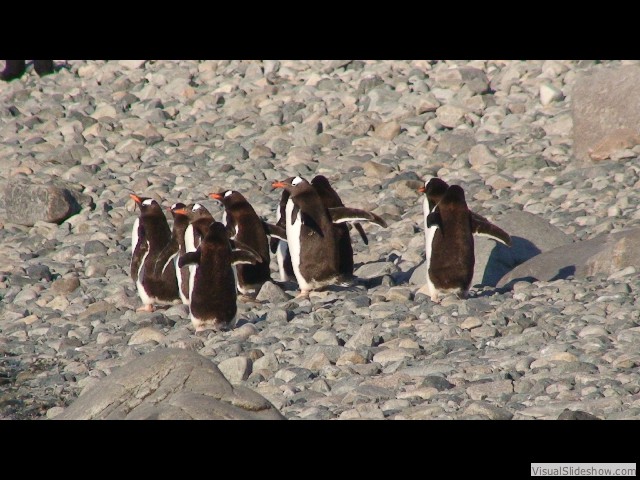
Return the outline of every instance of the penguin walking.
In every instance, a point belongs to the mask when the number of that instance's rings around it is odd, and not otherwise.
[[[189,225],[189,219],[187,215],[183,213],[187,206],[183,203],[178,202],[173,204],[169,209],[173,217],[172,238],[173,249],[175,252],[173,255],[174,267],[176,271],[177,283],[178,281],[179,294],[183,304],[189,305],[189,271],[188,267],[178,268],[178,259],[187,252],[185,242],[185,232]]]
[[[339,271],[343,280],[348,281],[353,280],[353,271],[354,267],[353,256],[353,248],[349,231],[349,227],[345,224],[334,224],[334,231],[339,252]],[[327,178],[321,174],[312,179],[311,184],[315,189],[321,198],[323,205],[327,208],[345,207],[337,192],[332,188]],[[365,244],[368,245],[368,239],[361,224],[356,222],[353,225],[359,233]]]
[[[263,222],[259,217],[251,205],[241,193],[233,190],[229,190],[219,193],[211,193],[209,197],[220,201],[224,208],[223,221],[225,225],[230,239],[236,240],[249,247],[259,254],[261,261],[255,264],[239,264],[236,268],[238,291],[244,295],[255,295],[264,283],[271,280],[269,245]]]
[[[340,269],[340,253],[334,230],[334,223],[369,221],[386,228],[386,222],[375,214],[361,210],[344,207],[326,208],[315,188],[306,180],[298,176],[290,180],[276,181],[271,185],[275,188],[283,188],[290,193],[285,210],[286,236],[295,275],[301,291],[298,297],[307,296],[311,290],[318,289],[341,280]]]
[[[469,210],[465,199],[464,190],[458,185],[449,185],[441,179],[433,178],[418,190],[425,194],[424,206],[425,224],[425,248],[427,267],[427,275],[425,287],[426,292],[435,303],[442,293],[453,292],[460,298],[467,298],[474,271],[475,260],[473,235],[488,236],[510,247],[511,239],[509,235],[483,217]]]
[[[130,267],[131,276],[136,285],[139,296],[144,306],[137,311],[154,312],[154,304],[171,304],[179,299],[178,287],[175,268],[172,262],[171,230],[160,205],[153,199],[130,194],[130,196],[140,208],[140,216],[135,220],[132,230],[132,257]]]
[[[210,225],[196,250],[192,252],[187,252],[179,258],[178,266],[181,268],[187,265],[195,267],[195,274],[190,285],[190,317],[197,333],[208,329],[219,330],[227,329],[233,326],[237,312],[237,297],[236,284],[232,265],[241,264],[253,264],[261,262],[261,257],[254,252],[237,248],[237,244],[228,238],[227,229],[222,223],[213,221]]]

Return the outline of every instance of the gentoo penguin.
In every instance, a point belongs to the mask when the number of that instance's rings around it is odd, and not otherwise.
[[[348,279],[353,277],[353,250],[349,231],[349,227],[345,224],[334,224],[334,231],[339,252],[339,271],[343,278]],[[327,178],[322,175],[318,175],[312,179],[311,184],[315,189],[319,195],[324,206],[328,208],[344,207],[343,203],[336,191],[332,188]],[[361,223],[354,223],[354,227],[358,230],[365,244],[368,244],[368,240]]]
[[[270,239],[270,246],[271,252],[276,254],[277,261],[280,277],[282,282],[295,280],[295,275],[291,261],[291,256],[289,250],[288,243],[284,240],[272,236]],[[286,229],[286,205],[290,195],[287,190],[283,190],[276,213],[276,224],[279,228]],[[292,181],[294,177],[290,177],[283,182],[288,182]]]
[[[185,238],[185,232],[189,224],[189,219],[187,215],[179,212],[183,212],[187,205],[179,202],[173,204],[169,209],[173,217],[172,239],[173,249],[175,252],[173,257],[179,290],[179,294],[183,304],[189,305],[189,271],[188,267],[178,268],[178,258],[186,253]]]
[[[261,262],[254,264],[241,264],[236,267],[238,291],[245,295],[257,294],[261,286],[267,281],[271,280],[269,247],[268,240],[263,223],[251,205],[241,193],[233,190],[229,190],[219,193],[210,193],[210,197],[221,202],[225,209],[223,216],[223,222],[226,227],[230,239],[239,241],[251,248],[260,255]]]
[[[131,275],[135,283],[140,297],[144,305],[139,311],[154,312],[154,304],[170,304],[179,299],[178,287],[174,264],[170,261],[171,237],[171,230],[161,207],[154,199],[141,197],[131,193],[130,196],[140,208],[140,216],[135,220],[132,230],[132,258],[130,267]]]
[[[187,265],[195,267],[195,274],[190,285],[190,317],[197,333],[209,329],[220,330],[233,326],[237,311],[237,296],[235,280],[232,265],[237,264],[255,264],[261,261],[259,255],[242,249],[233,248],[233,241],[229,240],[226,228],[221,222],[212,222],[196,251],[187,253],[180,257],[178,264],[180,268]]]
[[[427,268],[426,291],[433,301],[437,301],[441,293],[453,292],[460,298],[467,298],[473,274],[475,262],[473,235],[485,235],[510,246],[511,240],[508,234],[481,216],[470,211],[467,206],[463,189],[457,185],[450,185],[440,197],[439,189],[444,182],[438,179],[431,179],[424,188],[426,208],[433,200],[434,206],[426,215],[426,256],[428,264]]]
[[[306,180],[298,176],[290,180],[278,181],[271,184],[275,188],[283,188],[290,193],[285,210],[286,236],[296,279],[301,290],[299,297],[307,296],[310,291],[342,280],[340,273],[340,254],[334,231],[334,223],[370,221],[386,228],[386,223],[379,216],[363,210],[341,207],[327,209],[323,204],[321,199],[315,188]]]

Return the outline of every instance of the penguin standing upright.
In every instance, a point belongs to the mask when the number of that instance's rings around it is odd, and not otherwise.
[[[190,317],[197,333],[209,329],[218,330],[227,329],[233,325],[237,312],[237,296],[235,280],[232,265],[237,264],[255,264],[261,261],[260,256],[255,253],[241,249],[233,248],[233,241],[229,240],[226,228],[221,222],[212,222],[196,251],[187,253],[180,257],[178,264],[180,268],[187,265],[195,267],[195,274],[191,283],[190,300]]]
[[[386,223],[379,216],[363,210],[340,207],[327,209],[313,186],[300,176],[271,184],[275,188],[283,188],[290,193],[285,209],[286,235],[295,275],[301,291],[299,297],[306,296],[312,290],[320,288],[340,280],[340,254],[334,231],[334,223],[370,221],[386,228]]]
[[[276,254],[276,257],[281,281],[283,282],[295,280],[295,275],[291,261],[291,257],[287,241],[272,237],[270,239],[270,246],[271,252]],[[286,205],[290,195],[284,188],[276,212],[276,226],[286,230]],[[283,182],[288,182],[292,181],[294,177],[290,177]]]
[[[457,185],[450,185],[427,216],[426,221],[426,228],[436,228],[431,237],[431,244],[426,245],[427,250],[426,255],[429,260],[426,289],[432,300],[437,302],[440,295],[449,292],[455,293],[459,298],[467,298],[474,271],[475,260],[473,235],[486,235],[508,246],[512,243],[508,234],[481,216],[471,212],[467,206],[463,189]],[[428,194],[429,189],[427,184],[425,193]]]
[[[353,261],[353,249],[349,232],[349,227],[345,224],[334,224],[334,231],[339,252],[339,270],[342,280],[349,282],[353,277],[354,262]],[[331,186],[327,178],[321,174],[312,179],[311,184],[315,189],[319,195],[324,206],[328,208],[345,207],[337,192]],[[356,222],[352,225],[357,229],[365,244],[368,244],[368,239],[361,224]]]
[[[261,286],[267,281],[271,280],[269,247],[267,235],[263,223],[251,205],[241,193],[233,190],[228,190],[220,193],[210,193],[210,197],[221,202],[225,209],[224,219],[229,237],[233,240],[237,240],[251,248],[260,255],[261,261],[255,264],[240,264],[236,267],[237,277],[237,285],[239,292],[245,295],[257,294]]]
[[[153,199],[130,194],[130,196],[140,208],[140,216],[135,220],[132,230],[132,258],[130,266],[131,276],[136,285],[138,293],[144,305],[139,311],[154,312],[154,304],[170,304],[179,299],[178,287],[174,265],[171,261],[171,230],[160,205]]]
[[[189,271],[188,267],[180,268],[178,266],[179,257],[183,255],[187,252],[185,244],[185,232],[189,225],[189,219],[187,215],[183,213],[178,213],[178,211],[183,212],[186,207],[184,203],[177,202],[173,204],[169,209],[173,217],[172,238],[173,248],[175,251],[173,258],[179,290],[179,294],[183,304],[189,305]]]
[[[190,204],[183,208],[178,208],[174,210],[173,214],[183,215],[188,218],[189,224],[185,230],[185,250],[187,253],[196,251],[203,238],[205,237],[211,224],[214,220],[212,214],[202,205],[198,203]],[[193,285],[193,279],[195,275],[196,269],[194,265],[190,265],[188,268],[189,271],[188,284],[189,293]],[[188,294],[187,298],[190,304],[190,297]]]

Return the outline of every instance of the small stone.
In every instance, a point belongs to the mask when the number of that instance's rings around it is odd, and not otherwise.
[[[393,362],[400,361],[408,358],[412,358],[413,356],[411,353],[404,349],[397,348],[399,349],[386,349],[379,352],[374,355],[373,361],[381,364],[386,365]]]
[[[541,104],[545,106],[557,101],[562,100],[564,96],[561,90],[552,85],[551,85],[545,83],[540,85],[539,92]]]
[[[574,410],[566,409],[558,416],[558,420],[601,420],[596,416],[591,414],[580,410]]]
[[[11,182],[6,185],[4,196],[4,202],[6,221],[22,225],[32,226],[39,220],[52,223],[60,223],[79,212],[81,207],[76,196],[68,189],[49,184],[43,185]]]
[[[330,360],[325,353],[321,352],[317,352],[303,362],[302,366],[307,369],[312,370],[319,370],[327,366],[331,365]]]
[[[497,165],[498,160],[487,146],[483,144],[479,144],[474,146],[469,150],[469,154],[468,158],[469,162],[472,167],[478,167],[486,165]]]
[[[248,358],[243,356],[239,356],[226,359],[219,363],[218,367],[227,379],[233,384],[237,384],[247,379],[252,371],[252,361]]]
[[[464,118],[468,111],[467,109],[463,107],[450,104],[446,104],[439,107],[436,111],[436,115],[439,122],[444,126],[448,128],[454,128],[460,125],[464,122]]]
[[[80,285],[80,281],[77,277],[73,276],[74,277],[65,277],[57,279],[51,284],[51,292],[55,294],[67,294],[71,293],[77,289]]]
[[[510,380],[501,380],[497,381],[482,383],[469,386],[466,390],[467,394],[474,400],[482,400],[485,398],[495,398],[503,394],[509,394],[513,393],[513,382]]]
[[[165,335],[161,332],[151,327],[143,327],[132,334],[132,335],[127,345],[136,345],[143,344],[149,342],[163,343],[165,339]]]
[[[367,176],[380,179],[385,177],[389,174],[394,171],[393,167],[386,165],[381,164],[370,160],[366,162],[362,165],[363,171],[365,176]]]
[[[338,358],[336,362],[336,366],[350,365],[354,365],[366,364],[368,360],[361,355],[355,351],[349,350],[344,353]]]
[[[583,328],[578,334],[579,337],[582,338],[589,336],[599,336],[603,335],[606,336],[610,334],[604,327],[597,325],[590,325]]]
[[[475,401],[466,408],[464,412],[467,415],[483,415],[493,420],[510,420],[513,416],[513,414],[504,408],[499,407],[485,401]]]
[[[313,336],[312,335],[313,340],[319,344],[328,345],[338,345],[338,340],[335,332],[323,330],[318,330],[320,331],[315,332]]]
[[[117,62],[119,63],[118,64],[125,68],[130,70],[134,70],[143,67],[146,62],[146,60],[121,60]]]
[[[468,317],[460,324],[460,328],[470,330],[477,328],[482,326],[482,322],[479,318],[475,317]]]
[[[279,286],[272,282],[266,281],[262,286],[256,298],[257,300],[262,302],[265,301],[272,303],[279,303],[286,302],[292,298],[282,290]]]
[[[373,346],[375,324],[371,322],[362,325],[354,335],[344,344],[347,349],[355,350],[362,347],[366,347],[367,348]]]
[[[384,123],[380,124],[376,127],[374,131],[374,135],[385,140],[391,141],[400,134],[401,128],[400,124],[395,121],[391,121]]]

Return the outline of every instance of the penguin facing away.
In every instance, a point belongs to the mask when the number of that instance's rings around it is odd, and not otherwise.
[[[175,251],[173,258],[179,290],[179,294],[183,304],[189,305],[189,271],[188,267],[178,268],[178,258],[186,253],[185,238],[185,232],[189,225],[189,220],[188,216],[182,213],[187,206],[183,203],[178,202],[173,204],[169,209],[173,217],[172,238],[173,248]]]
[[[210,197],[221,202],[225,209],[224,222],[230,239],[239,241],[259,254],[261,261],[255,264],[240,264],[236,267],[237,279],[237,286],[240,293],[247,295],[257,294],[261,286],[267,281],[271,280],[269,246],[267,235],[263,223],[251,205],[241,193],[233,190],[228,190],[220,193],[210,193]]]
[[[135,220],[132,230],[132,257],[130,267],[131,276],[135,283],[139,296],[145,305],[137,311],[154,311],[154,304],[171,304],[179,299],[178,287],[175,268],[171,260],[171,232],[166,218],[159,204],[153,199],[130,194],[132,198],[140,209],[140,216]]]
[[[277,181],[271,185],[275,188],[283,188],[290,193],[285,210],[286,236],[291,256],[293,269],[301,292],[298,297],[307,296],[310,291],[340,281],[340,255],[333,223],[368,221],[386,227],[384,220],[378,216],[363,210],[340,207],[327,209],[323,204],[319,194],[309,182],[298,176],[291,180]]]
[[[475,260],[473,235],[479,235],[488,236],[508,246],[512,245],[509,235],[483,217],[470,211],[465,200],[464,190],[459,185],[450,185],[426,217],[426,228],[430,230],[426,238],[426,255],[429,263],[427,272],[426,293],[436,302],[442,293],[453,292],[460,298],[467,298],[474,271]],[[428,194],[430,190],[427,184],[424,193]],[[431,179],[430,183],[437,179]]]
[[[339,251],[340,258],[339,263],[339,271],[343,278],[348,279],[352,278],[354,265],[353,258],[353,250],[348,226],[345,224],[334,224],[334,230]],[[311,184],[317,191],[321,199],[324,206],[328,208],[345,207],[337,192],[331,186],[327,178],[322,175],[318,175],[312,179]],[[368,239],[361,224],[357,222],[353,224],[358,231],[365,244],[368,244]]]
[[[196,333],[209,329],[218,330],[228,329],[233,326],[237,312],[237,295],[235,278],[232,266],[238,264],[253,264],[261,262],[260,256],[253,252],[233,247],[234,242],[228,238],[227,229],[222,223],[213,221],[207,231],[196,251],[188,252],[180,257],[178,264],[180,268],[187,265],[195,267],[195,273],[190,288],[190,316]]]

